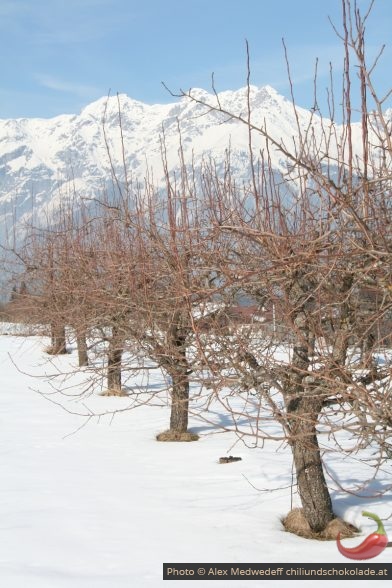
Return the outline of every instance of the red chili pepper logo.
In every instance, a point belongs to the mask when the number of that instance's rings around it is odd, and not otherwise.
[[[388,538],[381,520],[377,515],[363,510],[362,515],[370,518],[376,521],[378,525],[377,530],[369,535],[361,544],[353,548],[347,548],[342,545],[340,541],[340,532],[337,537],[337,545],[338,549],[345,557],[358,560],[369,559],[373,558],[380,554],[388,545]]]

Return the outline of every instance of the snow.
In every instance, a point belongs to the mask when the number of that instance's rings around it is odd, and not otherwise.
[[[0,120],[0,234],[11,193],[17,200],[19,220],[31,213],[33,193],[47,194],[40,202],[34,202],[36,216],[59,205],[61,194],[74,194],[95,198],[112,176],[107,146],[117,175],[120,179],[124,176],[122,138],[124,142],[125,163],[133,181],[144,181],[147,170],[153,169],[155,181],[164,186],[161,147],[163,128],[165,133],[166,153],[170,171],[178,169],[180,162],[178,151],[180,142],[179,133],[180,128],[186,163],[194,161],[197,168],[210,157],[222,162],[230,143],[232,174],[238,180],[249,179],[248,132],[246,125],[220,113],[209,112],[207,107],[184,98],[172,103],[148,105],[122,94],[118,96],[104,97],[87,106],[77,115],[63,115],[50,119],[34,119]],[[271,136],[285,144],[288,149],[293,146],[293,137],[298,136],[298,123],[303,131],[311,125],[317,143],[323,144],[323,129],[319,117],[301,108],[297,109],[298,120],[291,103],[269,86],[262,87],[250,86],[250,99],[253,123],[267,128]],[[247,88],[220,92],[219,100],[223,108],[247,119]],[[270,146],[269,154],[273,169],[282,172],[286,171],[287,163],[279,152]],[[217,105],[215,94],[201,89],[193,89],[192,95],[204,103]],[[258,154],[267,145],[260,133],[254,132],[252,136],[254,152]],[[354,125],[355,147],[360,155],[361,142],[359,125]],[[329,145],[330,157],[336,156],[333,146]],[[120,103],[122,129],[119,123],[119,101]],[[102,121],[106,109],[105,128]],[[105,145],[104,128],[107,140]]]
[[[49,341],[43,337],[14,334],[5,326],[0,337],[0,365],[2,377],[2,391],[0,397],[0,466],[2,474],[0,489],[0,584],[7,588],[115,588],[172,586],[172,581],[162,581],[162,562],[234,562],[352,563],[338,553],[335,542],[315,542],[283,532],[279,519],[290,510],[291,457],[288,450],[273,442],[266,443],[262,450],[245,447],[232,432],[223,432],[195,416],[191,420],[191,430],[198,432],[202,438],[196,443],[157,443],[154,435],[167,428],[169,409],[163,393],[161,403],[88,420],[73,413],[127,408],[129,398],[110,398],[94,395],[79,397],[76,390],[68,391],[68,398],[53,391],[63,378],[50,378],[56,371],[60,374],[72,371],[76,363],[75,353],[49,360],[42,351]],[[329,478],[336,513],[361,526],[364,536],[374,530],[374,524],[361,516],[363,508],[387,518],[391,513],[390,497],[378,494],[391,478],[391,465],[383,467],[362,498],[344,492]],[[356,456],[343,457],[331,451],[327,458],[328,468],[340,482],[352,489],[362,480],[372,475],[369,466]],[[226,465],[217,464],[219,457],[231,454],[242,457],[242,461]],[[209,417],[218,421],[228,418],[212,405]],[[161,376],[156,372],[150,376],[150,387],[162,385]],[[276,581],[273,586],[299,586],[302,581]],[[388,550],[372,561],[376,563],[391,562]],[[192,586],[213,587],[214,581],[192,581]],[[357,545],[364,537],[344,541],[345,545]],[[239,579],[232,584],[242,588],[251,584]],[[385,523],[387,532],[392,537],[392,523],[391,519]],[[81,384],[88,373],[73,376]],[[324,580],[323,587],[337,586],[333,581]],[[178,580],[174,586],[186,586],[187,580]],[[376,580],[366,582],[369,587],[379,585]],[[357,582],[348,581],[343,584],[349,588]],[[298,496],[294,495],[294,505],[299,505]]]

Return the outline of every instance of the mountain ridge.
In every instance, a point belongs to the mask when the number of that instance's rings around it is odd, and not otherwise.
[[[171,103],[150,105],[133,99],[124,94],[101,98],[85,106],[79,114],[67,114],[49,118],[0,119],[0,228],[15,223],[19,226],[30,221],[33,212],[38,215],[49,208],[56,209],[65,196],[95,197],[108,187],[112,180],[112,164],[121,182],[124,175],[124,159],[128,178],[142,182],[150,168],[154,170],[154,179],[159,186],[163,183],[162,144],[164,135],[165,153],[170,171],[178,169],[180,137],[186,162],[194,161],[197,168],[204,157],[212,157],[219,162],[223,160],[230,144],[232,174],[241,179],[249,178],[249,137],[246,125],[221,113],[209,111],[207,107],[184,96]],[[321,136],[322,122],[316,114],[299,107],[294,111],[293,104],[270,86],[251,86],[234,90],[227,90],[217,94],[221,104],[228,112],[248,118],[247,101],[249,91],[253,125],[266,127],[270,135],[283,142],[290,150],[294,145],[299,127],[304,130],[311,124],[315,136]],[[286,169],[287,163],[281,153],[271,148],[269,154],[273,169],[281,173]],[[194,88],[191,95],[204,103],[217,104],[217,96],[200,88]],[[259,153],[267,144],[261,134],[253,133],[253,148]]]

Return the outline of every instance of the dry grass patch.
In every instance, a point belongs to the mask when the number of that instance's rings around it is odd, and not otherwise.
[[[44,349],[44,352],[49,355],[62,355],[67,354],[69,353],[67,349],[64,348],[64,349],[59,350],[53,347],[54,346],[49,346]]]
[[[337,517],[331,521],[324,530],[320,532],[316,532],[312,530],[304,515],[302,508],[295,508],[288,513],[281,521],[285,530],[302,537],[323,541],[336,539],[339,532],[342,539],[355,536],[359,531],[356,527],[348,523]]]
[[[125,397],[129,395],[127,392],[121,389],[108,389],[100,393],[101,396],[109,397],[110,396]]]
[[[179,432],[168,430],[163,432],[156,435],[156,440],[163,442],[189,442],[196,441],[200,438],[197,434],[189,432]]]

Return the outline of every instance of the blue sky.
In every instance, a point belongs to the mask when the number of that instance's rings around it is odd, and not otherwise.
[[[284,37],[289,51],[297,103],[305,107],[312,107],[314,62],[319,57],[319,87],[322,94],[328,82],[329,60],[334,63],[337,80],[341,77],[341,46],[328,21],[328,15],[339,25],[341,11],[340,0],[121,0],[0,0],[0,118],[21,117],[49,117],[64,113],[77,113],[88,103],[112,92],[124,92],[133,98],[149,103],[168,102],[172,100],[161,84],[163,80],[174,92],[180,88],[201,87],[209,89],[213,72],[218,90],[242,88],[246,81],[245,38],[250,42],[252,66],[252,82],[257,85],[270,84],[286,96],[289,92],[281,39]],[[392,0],[377,0],[368,25],[368,45],[370,56],[383,44],[387,45],[375,81],[382,90],[387,87],[390,76],[392,29]],[[367,1],[358,0],[359,7],[369,6]]]

